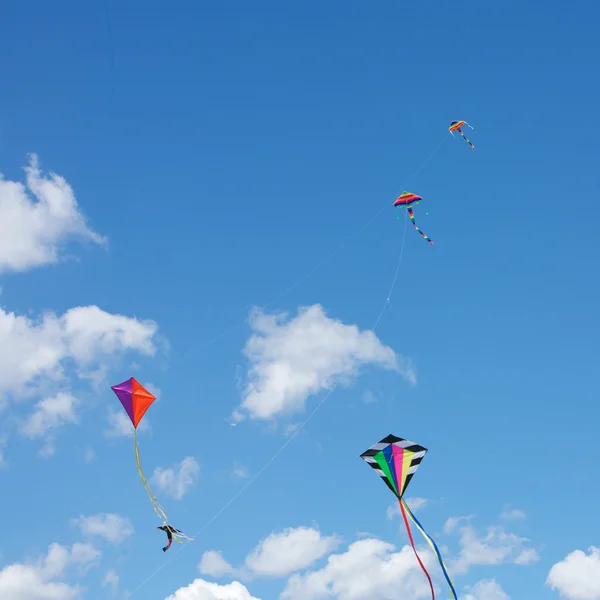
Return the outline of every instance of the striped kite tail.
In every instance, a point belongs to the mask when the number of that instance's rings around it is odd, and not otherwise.
[[[414,217],[414,213],[412,209],[413,208],[408,208],[408,213],[412,223],[414,227],[421,236],[427,241],[431,244],[435,243],[421,230],[420,230],[415,221]]]
[[[414,541],[408,520],[406,515],[404,501],[400,498],[400,507],[402,515],[404,522],[413,551],[421,568],[426,576],[428,580],[430,587],[432,598],[432,600],[435,600],[435,594],[433,585],[432,580],[417,551],[415,547]]]
[[[457,600],[458,598],[456,591],[438,547],[434,540],[427,534],[420,523],[411,511],[407,504],[405,502],[401,497],[400,504],[404,517],[406,512],[410,518],[417,527],[434,552],[438,560],[445,578],[451,590],[453,600]]]
[[[465,141],[469,144],[474,151],[475,151],[475,148],[471,141],[469,140],[462,130],[462,129],[459,128],[458,130],[461,135]]]

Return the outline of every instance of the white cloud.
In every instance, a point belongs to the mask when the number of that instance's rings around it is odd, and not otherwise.
[[[363,401],[365,404],[369,404],[376,403],[379,399],[373,392],[369,390],[365,390],[363,394]]]
[[[119,544],[134,533],[134,529],[129,519],[116,514],[101,513],[96,515],[88,517],[83,516],[73,519],[73,523],[79,527],[84,534],[92,536],[99,536],[114,544]]]
[[[260,600],[252,596],[246,587],[240,583],[236,581],[226,585],[220,585],[198,578],[189,585],[179,589],[173,594],[164,600]]]
[[[66,569],[70,566],[77,566],[84,571],[96,561],[100,554],[95,548],[86,544],[74,544],[70,550],[58,544],[54,543],[49,546],[47,555],[31,563],[13,563],[0,570],[0,599],[5,600],[71,600],[79,596],[81,590],[79,586],[70,584],[64,581]]]
[[[160,490],[171,497],[176,500],[181,500],[183,497],[196,482],[200,471],[200,466],[197,460],[191,456],[187,456],[181,462],[178,468],[169,468],[157,467],[152,475],[151,480]]]
[[[505,508],[501,514],[501,519],[506,520],[504,521],[524,520],[526,519],[526,515],[524,511],[519,509],[515,509]]]
[[[550,569],[546,582],[553,590],[558,590],[561,596],[570,600],[600,600],[600,549],[592,546],[588,549],[589,555],[580,550],[573,551]]]
[[[198,563],[198,568],[201,574],[217,578],[234,574],[235,570],[222,556],[221,552],[215,551],[206,551],[203,555],[199,564]]]
[[[281,598],[292,600],[318,600],[333,597],[337,600],[396,600],[399,596],[399,589],[403,600],[415,600],[431,596],[429,585],[415,559],[412,549],[407,545],[396,553],[393,545],[376,539],[365,539],[353,542],[345,553],[329,555],[326,567],[322,569],[302,574],[295,574],[289,579]],[[421,558],[428,569],[433,566],[435,560],[430,550],[420,552]]]
[[[318,529],[304,527],[289,528],[279,533],[273,533],[261,541],[246,558],[245,566],[258,576],[285,576],[295,571],[306,568],[336,548],[341,540],[336,536],[322,536]]]
[[[474,528],[470,525],[466,525],[459,528],[459,536],[460,552],[458,558],[453,561],[450,570],[457,574],[465,574],[472,565],[496,565],[506,563],[525,565],[539,561],[539,556],[535,548],[525,547],[529,540],[510,533],[506,533],[501,527],[488,527],[485,535],[479,536]],[[446,522],[445,529],[446,533],[454,531],[463,518],[451,518]]]
[[[425,498],[419,497],[407,497],[405,500],[411,511],[415,513],[422,509],[427,505],[429,501]],[[386,515],[389,520],[395,517],[393,516],[401,515],[401,511],[398,503],[396,502],[387,508]]]
[[[235,479],[245,479],[249,477],[249,474],[247,468],[242,465],[238,463],[236,463],[232,471],[231,476]]]
[[[0,309],[0,396],[9,393],[24,395],[29,391],[27,386],[35,385],[42,377],[52,380],[58,380],[64,377],[63,369],[66,361],[71,360],[80,368],[89,366],[100,360],[108,360],[117,352],[133,350],[152,356],[156,350],[153,341],[158,326],[152,321],[143,321],[105,312],[96,306],[82,306],[69,309],[61,317],[48,311],[42,318],[34,321],[27,317]]]
[[[26,186],[19,182],[7,180],[0,173],[0,273],[8,271],[23,271],[59,261],[60,248],[69,238],[78,237],[99,244],[104,244],[107,240],[87,227],[85,218],[80,211],[72,189],[64,178],[52,173],[48,176],[42,175],[38,165],[37,155],[30,156],[29,166],[25,168],[26,178]]]
[[[481,580],[471,587],[469,593],[461,597],[461,600],[510,600],[510,598],[504,591],[494,578],[491,579]]]
[[[105,586],[110,585],[113,593],[117,593],[119,586],[119,577],[117,573],[111,568],[105,575],[102,582],[102,587],[107,587]]]
[[[65,392],[61,392],[52,397],[46,398],[37,403],[33,413],[23,427],[22,432],[30,438],[37,438],[44,437],[49,429],[54,429],[68,423],[77,423],[78,419],[75,409],[78,403],[77,399],[69,393]]]
[[[84,454],[84,462],[88,464],[92,462],[95,458],[96,456],[95,452],[92,447],[87,447]]]
[[[348,384],[358,375],[358,366],[372,364],[383,368],[396,370],[411,382],[415,383],[415,374],[409,361],[397,356],[392,349],[383,344],[371,330],[360,331],[356,325],[345,325],[340,321],[327,317],[322,307],[317,304],[301,308],[297,316],[287,321],[287,313],[270,315],[256,309],[251,312],[249,322],[253,332],[243,351],[250,363],[242,402],[239,409],[234,412],[233,419],[240,421],[246,412],[252,419],[272,419],[280,415],[303,412],[306,399],[322,390],[331,389],[340,377],[341,383]]]

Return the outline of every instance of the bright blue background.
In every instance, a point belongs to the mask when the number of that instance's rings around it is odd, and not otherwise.
[[[21,179],[27,153],[38,152],[42,167],[66,176],[94,230],[109,237],[109,249],[76,249],[82,260],[2,278],[4,308],[23,312],[95,304],[108,311],[156,320],[171,346],[170,355],[142,361],[138,377],[161,388],[161,399],[148,414],[153,433],[139,440],[146,471],[193,454],[204,467],[199,485],[179,504],[164,498],[175,525],[193,534],[241,487],[226,475],[237,460],[255,474],[286,439],[257,422],[230,428],[227,417],[240,399],[236,386],[249,329],[244,325],[208,348],[198,347],[245,319],[251,306],[265,304],[327,257],[389,201],[390,208],[330,261],[269,308],[296,311],[297,306],[321,302],[331,316],[367,329],[373,325],[393,276],[403,229],[390,204],[406,188],[426,198],[416,210],[417,221],[436,243],[429,247],[410,227],[396,293],[377,331],[383,342],[415,360],[419,381],[414,390],[397,376],[370,370],[352,389],[336,390],[306,429],[236,502],[139,594],[147,600],[161,599],[196,576],[195,566],[204,550],[219,549],[235,564],[269,531],[317,522],[325,534],[370,531],[400,545],[399,523],[384,518],[392,497],[357,456],[391,429],[430,448],[411,494],[442,500],[423,513],[423,523],[437,533],[448,516],[475,514],[478,527],[495,523],[505,502],[524,509],[530,519],[513,527],[540,548],[542,560],[532,567],[476,568],[455,582],[461,587],[493,574],[512,598],[557,598],[543,584],[550,566],[574,549],[600,543],[598,519],[598,334],[598,93],[598,2],[415,2],[110,2],[4,3],[0,23],[0,166],[5,178]],[[69,543],[80,538],[67,522],[74,516],[104,511],[130,515],[137,531],[115,563],[124,587],[131,590],[165,561],[128,440],[108,441],[102,436],[107,406],[117,402],[109,389],[99,397],[87,389],[88,404],[81,427],[62,431],[53,460],[38,460],[36,443],[20,442],[6,450],[15,466],[2,474],[3,558],[6,563],[43,551],[50,541]],[[451,119],[467,119],[477,153],[451,135],[415,179],[410,178],[443,139]],[[282,583],[259,581],[248,584],[255,597],[274,598]],[[87,581],[90,599],[106,597],[94,572]],[[99,456],[91,465],[82,464],[80,451],[90,441]],[[115,383],[131,376],[127,361],[111,377]],[[360,402],[366,388],[383,398],[374,405]],[[453,537],[438,539],[456,549]]]

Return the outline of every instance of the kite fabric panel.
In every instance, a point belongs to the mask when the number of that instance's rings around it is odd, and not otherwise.
[[[422,526],[410,510],[403,497],[409,484],[420,465],[428,449],[409,440],[390,434],[359,455],[383,480],[386,485],[398,499],[401,512],[413,551],[421,568],[428,579],[433,600],[435,600],[435,594],[433,584],[429,574],[417,552],[407,516],[407,514],[423,535],[438,559],[445,578],[449,585],[453,595],[454,600],[457,600],[457,595],[448,572],[435,541],[427,534]]]
[[[379,475],[394,494],[400,499],[402,496],[428,450],[422,446],[410,441],[391,434],[365,451],[361,456]]]

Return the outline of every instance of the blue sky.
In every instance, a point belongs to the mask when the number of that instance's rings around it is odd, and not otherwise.
[[[421,521],[442,547],[462,600],[600,600],[600,527],[598,523],[598,277],[598,77],[600,8],[589,0],[568,7],[556,2],[273,3],[118,2],[10,3],[0,17],[0,255],[0,509],[5,517],[0,554],[0,595],[8,600],[140,598],[147,600],[360,599],[428,598],[428,586],[409,548],[392,496],[357,456],[390,432],[426,446],[430,450],[408,491]],[[136,471],[130,430],[110,386],[133,375],[158,394],[138,438],[144,469],[175,527],[197,537],[188,547],[159,551],[164,542]],[[374,336],[368,333],[385,303],[402,244],[404,216],[397,220],[391,203],[405,189],[425,198],[415,211],[418,224],[436,243],[429,247],[408,224],[398,281]],[[446,131],[452,119],[466,119],[477,153]],[[440,597],[450,595],[435,562],[428,562]],[[343,380],[299,433],[288,441],[339,378]],[[232,427],[234,410],[246,417]],[[416,534],[425,561],[432,559]]]

